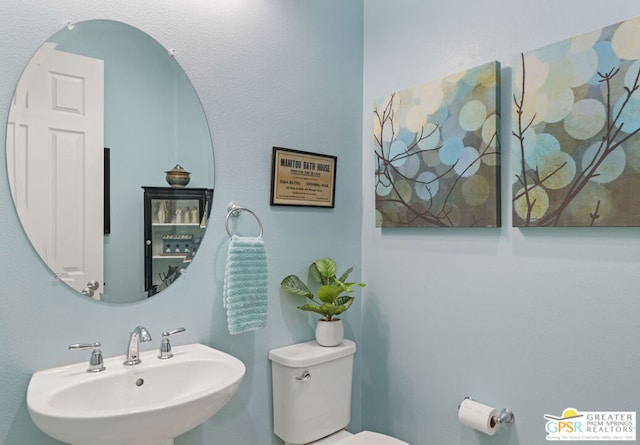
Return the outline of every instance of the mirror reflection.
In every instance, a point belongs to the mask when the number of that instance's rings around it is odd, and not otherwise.
[[[206,227],[213,192],[214,166],[210,134],[201,104],[191,82],[171,54],[150,36],[126,24],[107,20],[91,20],[66,27],[46,41],[29,62],[17,85],[9,113],[6,147],[8,175],[14,203],[22,224],[34,248],[55,276],[79,292],[105,302],[124,303],[142,300],[160,291],[173,282],[193,260]],[[188,183],[168,184],[164,173],[180,165],[188,174]],[[154,189],[161,194],[145,198],[145,191]]]

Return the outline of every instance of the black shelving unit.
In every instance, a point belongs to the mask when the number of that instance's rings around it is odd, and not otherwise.
[[[170,285],[189,265],[198,250],[207,225],[210,212],[213,193],[213,189],[201,188],[187,188],[153,187],[143,186],[144,193],[145,289],[149,297],[154,295]]]

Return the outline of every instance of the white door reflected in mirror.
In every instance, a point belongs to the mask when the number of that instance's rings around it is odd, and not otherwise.
[[[16,89],[8,121],[7,152],[8,173],[17,212],[34,247],[56,276],[80,293],[90,281],[103,282],[103,222],[104,85],[103,60],[57,51],[56,44],[47,42],[35,54],[29,67],[23,74]],[[91,297],[100,300],[101,287]]]

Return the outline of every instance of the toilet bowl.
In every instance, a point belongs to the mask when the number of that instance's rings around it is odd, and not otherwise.
[[[398,439],[382,434],[369,431],[365,431],[355,434],[348,433],[343,436],[336,433],[328,437],[312,443],[312,445],[408,445],[407,443]]]
[[[324,347],[313,341],[288,346],[271,350],[269,356],[272,363],[272,373],[274,424],[274,433],[289,445],[409,445],[405,442],[383,434],[367,431],[352,434],[345,430],[350,420],[353,361],[356,350],[355,342],[345,340],[337,347]]]

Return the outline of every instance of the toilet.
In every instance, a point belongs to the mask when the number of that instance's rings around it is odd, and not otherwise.
[[[272,363],[272,376],[274,427],[274,433],[289,445],[409,445],[405,442],[382,434],[368,431],[353,434],[345,430],[350,421],[353,363],[356,346],[354,342],[346,339],[337,347],[324,347],[313,341],[296,344],[271,350],[268,356]]]

